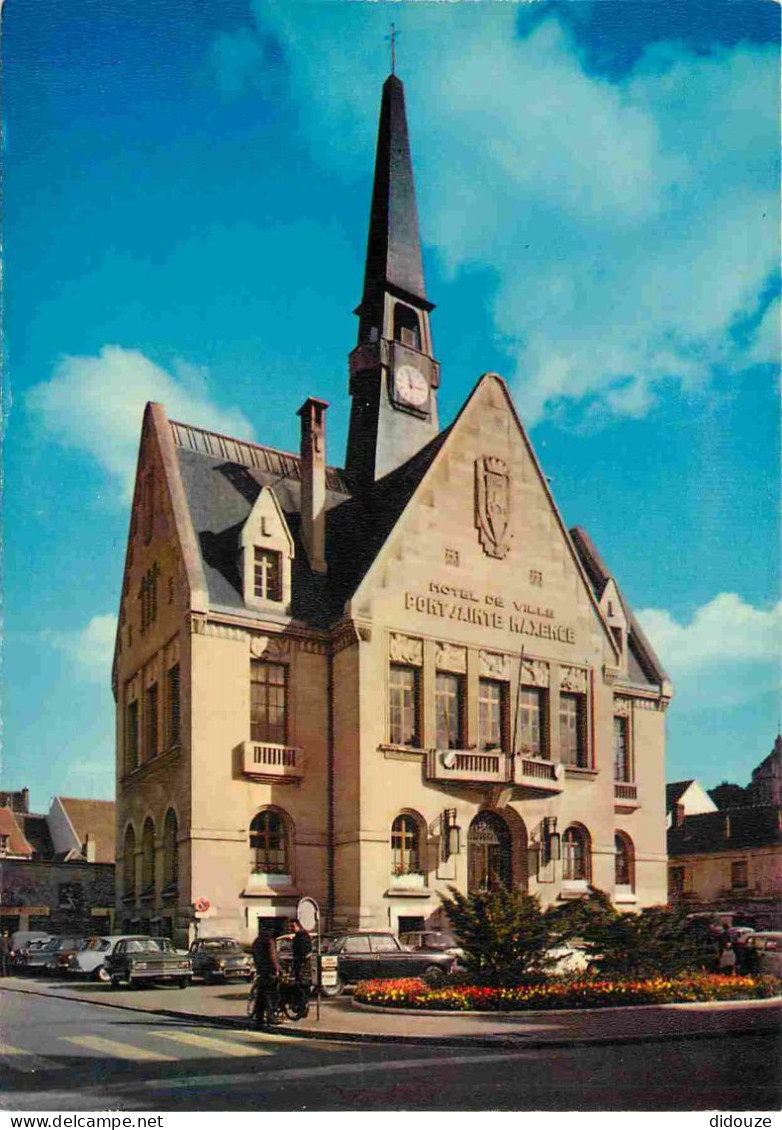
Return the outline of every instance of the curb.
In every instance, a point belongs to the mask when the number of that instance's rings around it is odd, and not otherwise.
[[[701,1010],[712,1009],[734,1009],[752,1007],[774,1007],[782,1004],[782,995],[767,998],[739,999],[720,1001],[672,1002],[638,1005],[616,1005],[582,1009],[496,1010],[405,1009],[379,1005],[372,1005],[353,999],[352,1006],[356,1010],[388,1015],[440,1017],[487,1017],[491,1016],[520,1018],[571,1017],[617,1013],[624,1016],[632,1013],[657,1009]]]
[[[548,1038],[520,1034],[464,1035],[420,1035],[342,1032],[334,1030],[289,1029],[284,1025],[275,1030],[275,1035],[294,1039],[347,1043],[398,1044],[451,1047],[504,1047],[517,1049],[521,1046],[532,1049],[602,1046],[694,1040],[722,1039],[726,1033],[720,1030],[683,1033],[617,1033],[612,1035]],[[88,1000],[78,997],[16,986],[8,987],[0,984],[0,990],[41,997],[52,998],[154,1016],[160,1016],[197,1023],[201,1026],[242,1031],[255,1030],[243,1018],[203,1016],[203,1014],[171,1009],[145,1009],[117,1002]],[[749,1027],[731,1032],[731,1038],[752,1037],[763,1031],[779,1031],[779,1023],[759,1027]],[[776,1005],[782,998],[771,998],[763,1001],[735,1002],[719,1002],[725,1004]],[[515,1014],[531,1017],[551,1016],[554,1009],[542,1012]],[[622,1005],[609,1009],[577,1011],[622,1013]],[[444,1015],[488,1015],[474,1012]],[[638,1008],[673,1007],[653,1006],[627,1006]],[[375,1011],[375,1006],[354,1006]],[[434,1015],[417,1011],[415,1015]],[[690,1002],[707,1005],[712,1002]]]

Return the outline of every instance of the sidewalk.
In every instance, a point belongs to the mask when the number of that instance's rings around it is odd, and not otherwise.
[[[459,1046],[559,1046],[722,1036],[728,1033],[778,1033],[782,1027],[782,1002],[779,998],[763,1001],[638,1006],[624,1008],[505,1014],[405,1013],[372,1009],[354,1004],[349,996],[321,1003],[318,1021],[314,1002],[306,1021],[286,1022],[279,1031],[288,1036],[343,1041],[397,1042]],[[208,986],[196,985],[184,990],[164,986],[133,990],[114,990],[108,985],[38,980],[27,978],[8,978],[0,982],[1,990],[64,998],[227,1027],[248,1028],[246,1013],[247,985]]]

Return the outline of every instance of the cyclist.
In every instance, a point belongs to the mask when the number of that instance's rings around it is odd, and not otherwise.
[[[267,928],[259,921],[258,934],[252,946],[252,954],[256,969],[256,996],[254,1020],[257,1025],[271,1024],[279,1012],[278,986],[280,973],[280,965],[275,938]]]

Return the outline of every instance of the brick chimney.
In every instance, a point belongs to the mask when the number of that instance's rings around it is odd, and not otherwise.
[[[327,567],[325,552],[326,488],[325,414],[329,403],[310,397],[304,403],[297,413],[301,419],[301,534],[312,570],[318,573],[326,573]]]
[[[92,863],[96,862],[96,840],[93,833],[87,833],[84,849],[84,854],[87,862]]]
[[[672,811],[672,826],[677,829],[682,827],[684,823],[685,813],[684,805],[680,803],[674,803]]]

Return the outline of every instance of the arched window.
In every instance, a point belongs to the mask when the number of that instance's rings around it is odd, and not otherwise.
[[[634,848],[631,840],[625,833],[619,832],[615,836],[615,884],[617,888],[624,888],[631,891],[634,889]]]
[[[394,875],[417,873],[421,871],[420,839],[420,826],[416,818],[411,814],[403,814],[396,817],[393,822],[391,831],[392,869]]]
[[[401,303],[397,302],[394,308],[394,339],[417,350],[421,349],[420,325],[418,315],[412,308]]]
[[[591,877],[591,844],[589,833],[582,827],[574,825],[567,828],[562,838],[563,880],[575,882],[589,881]]]
[[[178,823],[176,815],[173,809],[169,809],[165,816],[164,831],[163,858],[164,862],[163,873],[163,888],[166,893],[173,893],[178,885],[179,860],[178,855]]]
[[[251,869],[255,873],[290,874],[290,848],[288,831],[285,818],[281,812],[273,809],[267,809],[255,815],[250,826]]]
[[[486,811],[478,814],[471,823],[468,834],[468,886],[470,893],[478,893],[490,891],[500,886],[510,887],[512,883],[511,838],[507,824],[498,814]]]
[[[133,825],[128,825],[125,833],[123,851],[123,896],[127,898],[135,896],[136,880],[136,839]]]
[[[155,886],[155,832],[153,820],[149,816],[144,823],[142,838],[141,885],[141,894],[145,895],[154,892]]]

